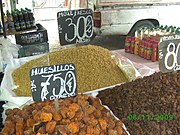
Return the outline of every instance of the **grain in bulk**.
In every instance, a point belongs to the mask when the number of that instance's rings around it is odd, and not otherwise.
[[[36,67],[48,65],[53,65],[71,63],[75,64],[76,70],[78,88],[78,92],[81,93],[113,85],[119,84],[123,82],[127,82],[128,80],[125,75],[122,71],[116,64],[116,62],[111,58],[111,54],[112,55],[110,51],[104,48],[97,46],[92,45],[89,45],[85,46],[81,46],[73,48],[62,49],[56,52],[52,52],[46,55],[28,62],[17,69],[12,73],[14,83],[17,87],[17,88],[13,90],[16,94],[18,96],[31,96],[29,72],[31,68]]]

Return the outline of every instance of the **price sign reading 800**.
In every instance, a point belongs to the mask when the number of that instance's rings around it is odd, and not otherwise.
[[[58,12],[57,16],[58,20],[58,23],[59,37],[61,45],[73,44],[76,43],[83,43],[88,42],[92,39],[94,35],[93,28],[93,19],[92,15],[93,11],[90,9],[82,9],[78,10],[74,10],[64,11]]]
[[[172,69],[176,70],[176,68],[180,66],[180,64],[178,64],[178,59],[177,59],[179,55],[180,57],[180,50],[179,52],[180,46],[180,42],[177,47],[176,49],[176,45],[174,43],[170,43],[167,48],[167,54],[165,56],[165,61],[164,59],[165,66],[168,70],[172,70]],[[168,65],[168,61],[170,57],[173,57],[173,60],[172,65]]]
[[[163,72],[173,71],[180,70],[180,40],[174,39],[175,40],[165,41],[161,42],[159,46],[159,62],[160,70]]]

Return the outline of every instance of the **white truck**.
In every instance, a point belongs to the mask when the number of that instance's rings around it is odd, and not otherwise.
[[[180,26],[180,0],[87,0],[85,7],[93,9],[94,13],[94,26],[96,34],[107,35],[134,35],[134,33],[137,28],[149,26],[164,25],[170,25],[178,27]]]

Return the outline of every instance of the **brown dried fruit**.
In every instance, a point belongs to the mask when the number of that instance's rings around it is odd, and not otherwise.
[[[73,122],[69,124],[68,127],[69,131],[73,134],[77,133],[78,131],[79,133],[79,124],[78,124],[74,122]]]
[[[23,123],[16,123],[15,131],[16,129],[16,135],[24,135],[24,130]]]
[[[46,132],[50,134],[54,132],[55,130],[56,125],[56,121],[51,121],[47,123],[46,126]]]
[[[39,122],[33,125],[33,132],[37,133],[39,129],[45,125],[45,123],[41,122]]]
[[[42,112],[40,116],[40,120],[43,122],[48,122],[52,120],[52,114],[50,113],[46,113]]]
[[[102,130],[106,131],[107,125],[107,123],[105,119],[104,121],[101,117],[98,121],[99,121],[100,126]]]
[[[75,114],[75,111],[71,111],[69,110],[67,114],[67,117],[70,119],[74,118]]]
[[[53,117],[53,118],[55,121],[59,121],[63,118],[62,117],[58,112],[54,112]]]
[[[101,99],[102,103],[108,106],[118,118],[122,119],[124,124],[126,125],[127,129],[131,134],[136,135],[142,134],[140,135],[153,134],[161,134],[162,127],[164,127],[166,132],[174,135],[178,135],[180,132],[179,128],[180,122],[180,115],[177,113],[180,112],[180,71],[173,73],[171,72],[167,73],[163,73],[159,72],[154,74],[150,76],[145,77],[142,79],[138,79],[134,81],[127,83],[121,85],[116,87],[99,92],[98,97]],[[170,114],[174,115],[173,120],[148,120],[148,117],[144,120],[128,120],[128,114],[134,114],[139,115],[146,114],[152,116],[152,115],[165,114],[170,116]]]
[[[31,104],[30,107],[27,106],[22,109],[24,110],[15,109],[12,111],[7,111],[9,112],[5,121],[5,126],[0,134],[5,135],[16,135],[14,134],[22,135],[20,134],[29,135],[37,135],[37,134],[41,135],[45,134],[56,135],[70,135],[74,134],[85,135],[105,135],[109,133],[108,128],[112,128],[114,130],[122,131],[122,123],[118,124],[118,120],[115,120],[114,118],[106,108],[99,104],[101,100],[93,98],[87,95],[78,95],[75,97],[68,98],[64,100],[62,99],[58,100],[59,106],[59,112],[54,112],[54,109],[50,106],[56,107],[54,105],[54,101],[48,101]],[[92,101],[89,105],[89,98]],[[21,115],[25,112],[26,115]],[[40,108],[42,110],[35,110]],[[29,119],[25,119],[24,116],[28,118]],[[95,102],[96,108],[94,105]],[[101,111],[98,109],[101,108]],[[53,112],[53,114],[51,113],[49,112]],[[15,127],[12,129],[10,128]]]
[[[80,107],[78,104],[74,103],[73,103],[69,105],[69,110],[72,111],[76,112],[79,111]]]
[[[34,119],[31,119],[31,118],[27,120],[27,127],[33,127],[33,126],[35,123]]]

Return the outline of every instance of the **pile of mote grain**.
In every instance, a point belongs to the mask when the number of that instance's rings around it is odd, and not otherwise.
[[[156,73],[150,76],[135,80],[136,81],[126,83],[118,87],[112,89],[108,89],[100,92],[98,95],[102,102],[102,104],[107,105],[114,113],[118,118],[123,119],[123,122],[127,128],[131,135],[180,135],[180,70],[175,73]],[[128,119],[131,114],[135,114],[132,120]],[[167,118],[163,118],[166,114]],[[173,115],[173,119],[169,118]]]
[[[96,46],[90,45],[86,45],[88,46],[82,46],[73,48],[63,49],[57,52],[53,52],[46,55],[37,59],[30,61],[15,70],[12,75],[14,83],[17,87],[17,88],[13,90],[16,94],[18,96],[31,96],[30,83],[30,78],[29,73],[31,68],[36,67],[49,65],[53,65],[71,63],[75,64],[76,69],[77,81],[78,92],[81,93],[101,88],[109,86],[118,84],[123,82],[127,82],[128,80],[125,75],[121,70],[116,64],[114,60],[111,57],[111,52],[108,50],[104,48]]]

